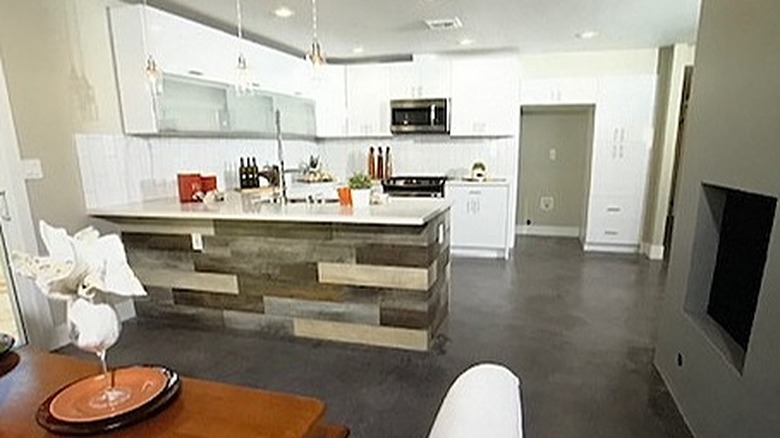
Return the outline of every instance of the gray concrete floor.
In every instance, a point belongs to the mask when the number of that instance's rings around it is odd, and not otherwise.
[[[503,363],[521,377],[526,433],[528,437],[687,437],[691,436],[652,363],[657,317],[665,272],[662,266],[637,256],[584,255],[575,239],[521,238],[511,261],[453,259],[451,314],[435,352],[421,353],[310,341],[276,339],[252,333],[177,327],[147,320],[126,323],[119,343],[108,353],[111,364],[150,362],[167,364],[184,375],[320,398],[328,404],[327,420],[349,425],[355,437],[426,437],[439,404],[453,378],[473,363],[488,361]],[[70,346],[62,351],[71,354],[81,354]]]

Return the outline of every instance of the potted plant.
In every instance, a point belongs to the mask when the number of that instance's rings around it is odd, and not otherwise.
[[[348,179],[348,185],[351,191],[352,204],[354,208],[368,208],[370,204],[370,199],[372,182],[369,176],[363,173],[357,173]]]

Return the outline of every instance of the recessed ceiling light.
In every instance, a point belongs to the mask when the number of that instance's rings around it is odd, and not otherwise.
[[[289,8],[284,6],[279,7],[273,11],[274,15],[280,18],[288,18],[292,17],[295,13],[294,11]]]
[[[459,41],[458,44],[462,46],[468,46],[473,45],[475,41],[472,39],[468,38],[464,38]]]
[[[591,39],[597,36],[598,36],[598,32],[594,31],[584,31],[579,33],[578,34],[577,32],[576,37],[580,39]]]
[[[360,46],[356,47],[355,46],[352,50],[352,53],[356,54],[360,54],[364,53],[364,47]]]

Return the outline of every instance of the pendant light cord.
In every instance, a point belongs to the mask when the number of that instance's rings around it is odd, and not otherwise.
[[[316,0],[312,0],[312,23],[313,37],[313,41],[317,42],[318,38],[317,31],[317,5]]]
[[[243,40],[243,28],[242,15],[241,0],[236,0],[236,6],[237,28],[237,33],[239,40]]]

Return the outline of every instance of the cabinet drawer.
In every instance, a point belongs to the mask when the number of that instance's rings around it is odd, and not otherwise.
[[[591,243],[599,243],[639,244],[642,221],[642,204],[640,198],[625,196],[627,197],[593,197],[589,207],[589,214],[587,236],[587,241]]]

